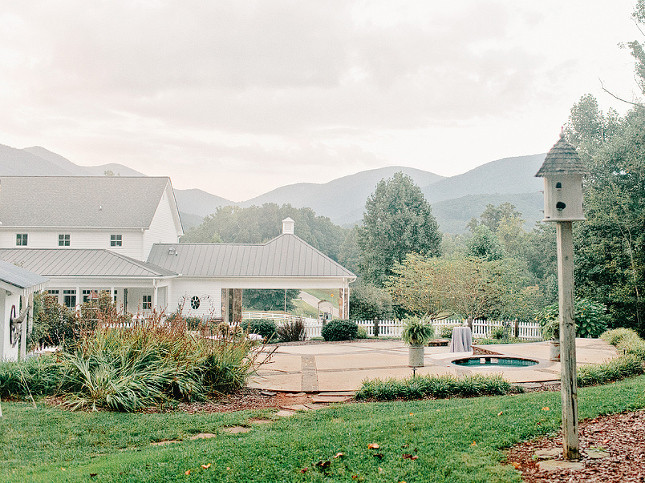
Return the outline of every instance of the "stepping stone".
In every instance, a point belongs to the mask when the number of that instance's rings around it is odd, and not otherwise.
[[[232,427],[228,427],[224,429],[224,432],[231,434],[247,433],[251,431],[251,427],[238,426],[234,426]]]
[[[563,451],[561,448],[552,448],[548,449],[544,449],[536,451],[534,455],[535,458],[543,460],[549,459],[553,459],[557,458],[562,455]]]
[[[272,419],[260,418],[251,418],[253,419],[249,419],[249,422],[253,424],[266,424],[271,423],[274,421]]]
[[[305,404],[305,406],[311,410],[316,410],[328,407],[328,405],[326,404],[310,403]]]
[[[333,391],[328,392],[321,392],[316,395],[321,397],[328,396],[343,396],[352,397],[355,395],[355,391]]]
[[[586,456],[591,459],[601,459],[610,456],[609,452],[603,449],[599,448],[590,448],[585,451]]]
[[[265,390],[264,390],[260,392],[261,395],[266,396],[275,396],[277,393],[273,391]]]
[[[517,385],[526,389],[538,389],[542,387],[542,384],[534,382],[528,382],[524,383],[518,383]]]
[[[342,396],[317,395],[312,397],[312,403],[337,403],[349,401],[351,398],[351,396],[342,395]]]
[[[190,437],[191,440],[204,439],[214,438],[218,435],[211,433],[199,433]]]
[[[549,472],[553,471],[572,470],[580,470],[584,469],[584,463],[580,462],[569,461],[561,460],[546,460],[538,463],[538,467],[541,471],[545,471]]]
[[[163,440],[161,441],[160,441],[149,443],[153,446],[159,446],[177,443],[179,443],[182,441],[178,440]]]
[[[308,394],[304,392],[299,392],[297,393],[286,393],[285,396],[288,397],[300,397],[305,396]]]
[[[280,406],[281,409],[293,411],[308,411],[309,409],[306,405],[302,404],[293,404],[295,405],[284,406]]]
[[[281,410],[276,413],[276,416],[281,417],[290,417],[294,415],[296,413],[293,411],[285,410]]]

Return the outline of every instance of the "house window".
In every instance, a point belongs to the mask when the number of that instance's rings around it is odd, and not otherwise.
[[[98,290],[90,289],[85,289],[83,290],[82,291],[82,302],[85,303],[91,300],[99,298],[98,297]]]
[[[58,237],[58,246],[70,246],[70,234],[59,234]]]
[[[190,301],[191,308],[196,310],[197,309],[199,308],[201,303],[199,297],[195,296],[193,296]]]
[[[16,246],[27,246],[28,244],[28,234],[17,234],[16,237]]]
[[[67,307],[73,309],[76,307],[76,291],[74,290],[63,290],[63,304]]]
[[[110,246],[115,247],[121,247],[122,245],[122,235],[118,234],[119,235],[115,234],[116,235],[110,235]]]
[[[143,310],[151,310],[152,308],[152,295],[143,295],[143,302],[142,306]]]

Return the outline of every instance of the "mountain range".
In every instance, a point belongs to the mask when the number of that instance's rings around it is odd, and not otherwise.
[[[394,166],[364,171],[323,183],[298,183],[284,186],[243,202],[237,203],[199,189],[174,190],[185,230],[198,225],[204,217],[216,211],[218,207],[232,205],[243,207],[268,203],[284,204],[288,203],[297,208],[308,207],[319,215],[326,216],[336,223],[345,226],[350,226],[361,221],[366,200],[374,190],[379,181],[401,171],[408,175],[422,190],[427,200],[431,203],[441,231],[449,233],[461,233],[466,231],[466,225],[472,217],[478,217],[489,202],[495,205],[509,201],[522,213],[528,228],[542,218],[542,182],[534,176],[544,159],[545,153],[501,159],[489,162],[458,176],[444,177],[428,171],[400,166]],[[107,174],[126,176],[144,176],[140,172],[121,164],[114,163],[97,166],[80,166],[65,158],[42,147],[33,147],[21,149],[0,145],[0,175],[18,175],[99,176]]]

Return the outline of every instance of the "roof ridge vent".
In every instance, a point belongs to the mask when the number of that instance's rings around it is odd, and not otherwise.
[[[174,256],[178,256],[176,247],[172,246],[168,248],[168,255]]]

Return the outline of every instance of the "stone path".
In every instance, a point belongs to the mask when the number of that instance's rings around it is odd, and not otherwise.
[[[412,375],[412,371],[408,364],[408,347],[400,340],[362,340],[349,343],[315,343],[300,345],[283,345],[276,350],[269,363],[262,366],[251,380],[248,386],[275,391],[302,392],[340,392],[341,396],[358,390],[365,379],[397,377],[402,378]],[[452,364],[453,359],[469,357],[471,353],[450,353],[448,347],[426,347],[425,367],[417,369],[417,374],[449,374],[458,376],[476,373],[501,373],[509,382],[522,383],[557,381],[560,377],[560,364],[548,361],[550,345],[546,342],[488,345],[482,347],[505,355],[538,360],[539,365],[528,367],[496,368],[462,367]],[[617,356],[615,348],[598,339],[576,339],[578,364],[603,362]]]

